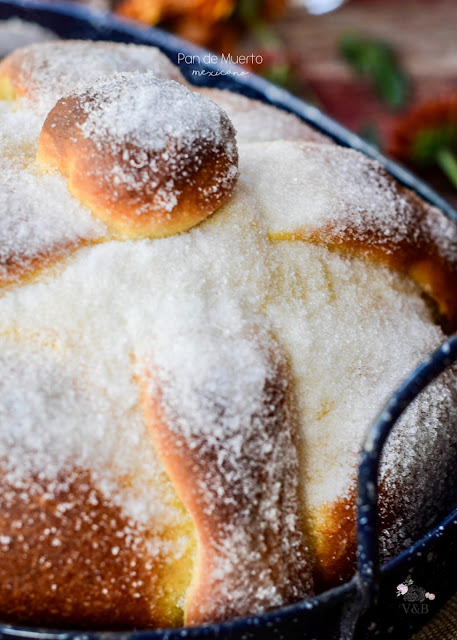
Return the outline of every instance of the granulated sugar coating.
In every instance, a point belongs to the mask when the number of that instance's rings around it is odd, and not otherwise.
[[[57,39],[57,36],[51,31],[34,23],[23,20],[19,18],[11,18],[7,20],[0,20],[0,58],[4,57],[16,49],[34,43],[41,42],[45,42]]]
[[[314,142],[322,144],[332,144],[331,140],[306,124],[296,116],[256,100],[249,99],[245,96],[224,90],[201,88],[198,92],[212,100],[226,112],[233,124],[237,132],[237,140],[238,144],[279,140]]]
[[[19,154],[27,157],[28,162],[32,162],[35,156],[38,139],[43,122],[43,118],[39,117],[35,111],[27,109],[15,110],[11,103],[0,100],[0,152],[2,157],[7,156],[13,158]]]
[[[33,269],[55,262],[56,258],[65,254],[87,241],[94,241],[106,235],[106,230],[102,224],[92,218],[91,213],[69,195],[64,179],[57,175],[44,175],[32,164],[28,164],[27,157],[9,157],[6,153],[4,158],[0,157],[0,208],[2,212],[0,224],[0,283],[9,283]]]
[[[123,513],[144,526],[154,520],[155,528],[166,528],[176,515],[167,503],[171,501],[172,493],[162,490],[161,483],[166,484],[163,478],[157,483],[163,473],[154,453],[151,441],[147,438],[145,425],[132,414],[130,420],[126,420],[129,408],[135,401],[135,390],[125,388],[122,404],[107,395],[103,387],[94,386],[94,380],[86,377],[84,361],[79,361],[74,353],[70,362],[64,350],[48,345],[43,349],[29,340],[4,344],[0,358],[0,391],[2,400],[0,406],[0,423],[2,430],[0,445],[0,457],[6,482],[12,486],[22,486],[26,489],[31,478],[44,482],[48,492],[58,492],[67,486],[64,471],[79,468],[90,471],[94,483],[113,503],[122,507]],[[122,487],[127,476],[131,481]]]
[[[84,96],[82,108],[86,116],[80,126],[84,137],[94,139],[98,143],[108,142],[112,144],[131,143],[151,151],[165,151],[170,138],[177,139],[182,146],[198,144],[202,139],[218,147],[225,139],[230,126],[222,111],[211,102],[175,82],[158,80],[153,73],[117,74],[115,81],[109,77],[98,81],[85,90],[81,88],[71,95]]]
[[[217,153],[227,153],[230,163],[229,171],[220,178],[220,189],[227,188],[221,181],[226,180],[228,187],[237,175],[237,152],[233,137],[233,127],[223,111],[213,103],[175,82],[158,80],[153,73],[118,74],[115,79],[109,77],[92,84],[87,90],[81,89],[70,95],[81,104],[82,116],[77,124],[85,138],[92,140],[99,149],[109,153],[115,160],[115,165],[106,169],[112,174],[114,187],[120,188],[125,185],[132,190],[142,191],[147,190],[154,191],[161,182],[157,205],[170,212],[175,208],[179,194],[177,183],[186,170],[190,180],[201,167],[209,148]],[[168,169],[166,182],[159,179],[164,160]],[[125,164],[120,161],[119,156],[126,160]],[[154,173],[158,176],[155,184]]]
[[[398,186],[374,162],[353,151],[334,146],[281,141],[239,145],[240,176],[223,206],[187,231],[164,238],[114,239],[92,212],[70,193],[64,177],[33,160],[39,129],[30,114],[30,126],[8,132],[0,123],[1,260],[8,285],[0,288],[0,546],[0,612],[4,619],[62,626],[130,628],[194,624],[257,612],[306,598],[325,580],[331,585],[353,570],[355,482],[358,454],[367,429],[394,388],[446,337],[434,313],[443,293],[414,269],[424,256],[430,274],[455,275],[456,230],[441,214]],[[76,128],[82,141],[114,146],[122,161],[112,170],[124,172],[122,140],[160,155],[169,153],[169,136],[198,164],[201,143],[214,148],[227,142],[228,121],[217,106],[172,82],[158,81],[149,74],[122,74],[79,88],[63,101],[85,94]],[[387,444],[381,471],[382,556],[389,557],[422,532],[430,513],[450,488],[445,474],[457,464],[457,372],[451,370],[414,402]],[[9,123],[34,111],[31,105],[16,112],[14,103],[1,106]],[[129,189],[148,192],[139,166]],[[407,245],[409,262],[382,260],[383,255],[399,256]],[[383,248],[383,253],[358,250],[364,243]],[[16,263],[34,278],[10,271]],[[133,95],[138,109],[132,117]]]
[[[0,76],[4,74],[9,78],[15,92],[20,96],[24,95],[34,101],[36,110],[47,112],[64,95],[73,89],[81,82],[91,82],[103,76],[124,71],[152,71],[158,78],[175,80],[179,82],[185,82],[177,66],[172,64],[168,58],[156,48],[122,43],[80,41],[75,40],[35,44],[18,50],[0,64]]]
[[[400,186],[376,162],[353,150],[346,150],[344,155],[339,147],[327,145],[317,145],[297,146],[293,149],[284,142],[274,142],[266,154],[263,146],[252,147],[249,153],[253,155],[251,164],[260,174],[255,183],[259,194],[265,194],[264,210],[269,219],[269,233],[310,234],[318,228],[327,228],[332,235],[334,244],[343,243],[349,238],[357,237],[368,244],[384,246],[391,251],[405,242],[412,244],[432,241],[443,259],[457,265],[457,227],[437,210],[424,204],[416,195]],[[306,188],[306,198],[301,197]]]
[[[309,554],[303,539],[298,487],[298,462],[296,446],[296,418],[289,398],[290,388],[287,365],[274,338],[259,327],[245,325],[239,316],[225,309],[218,326],[189,328],[184,316],[168,320],[146,363],[153,372],[146,394],[149,399],[161,397],[164,420],[151,419],[153,433],[171,477],[179,488],[182,465],[191,462],[192,473],[185,478],[181,493],[192,514],[199,536],[207,539],[202,555],[200,572],[205,573],[205,578],[194,585],[194,596],[187,612],[187,622],[225,619],[237,614],[248,614],[299,600],[312,589],[309,567]]]

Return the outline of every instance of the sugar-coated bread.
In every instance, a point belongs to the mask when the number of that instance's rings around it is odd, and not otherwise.
[[[152,71],[158,78],[186,82],[176,66],[172,64],[168,58],[155,47],[109,42],[69,41],[63,41],[33,44],[16,50],[0,62],[0,98],[26,98],[34,102],[36,109],[47,111],[63,96],[74,88],[79,82],[91,82],[101,77],[119,72],[140,71]]]
[[[30,164],[22,157],[12,157],[7,153],[0,154],[0,205],[3,213],[0,225],[0,285],[12,284],[19,279],[37,274],[45,267],[49,267],[79,247],[102,240],[109,232],[102,223],[93,218],[90,212],[72,197],[60,177],[49,174],[44,175],[35,164]],[[54,204],[50,208],[50,200]]]
[[[42,42],[53,41],[57,39],[56,35],[51,31],[35,23],[24,20],[20,18],[15,17],[0,21],[0,58],[4,57],[16,49],[33,43]]]
[[[194,337],[192,347],[177,334],[174,340],[173,363],[167,368],[168,354],[157,351],[152,357],[145,354],[141,386],[145,416],[158,451],[173,484],[194,521],[200,549],[194,570],[193,582],[186,596],[185,622],[191,625],[223,620],[298,601],[312,593],[309,549],[303,530],[298,486],[297,429],[287,364],[274,339],[263,332],[254,329],[241,335],[228,336],[218,330]],[[248,363],[256,369],[250,384],[257,389],[258,402],[245,404],[246,380],[242,370]],[[226,389],[224,397],[214,394],[214,386],[219,384],[222,370]],[[207,354],[204,367],[189,367],[190,362]],[[194,358],[189,358],[189,347],[194,349]],[[198,396],[207,400],[199,403]]]
[[[0,618],[6,622],[66,629],[133,629],[192,625],[258,613],[302,600],[349,578],[355,570],[355,496],[358,456],[366,431],[393,390],[457,325],[457,229],[444,215],[395,182],[378,164],[359,153],[330,143],[297,119],[250,100],[176,83],[178,71],[153,48],[87,42],[25,48],[5,61],[0,69],[9,87],[8,100],[0,100],[0,224]],[[387,560],[418,538],[455,496],[453,472],[457,463],[457,371],[454,366],[429,387],[406,412],[387,443],[380,470],[381,556]],[[67,64],[72,52],[82,65],[78,72]]]
[[[69,191],[117,233],[125,237],[164,237],[190,228],[212,213],[228,199],[236,181],[238,157],[233,126],[224,112],[212,102],[175,82],[159,80],[154,74],[137,72],[105,77],[62,98],[48,115],[41,132],[37,156],[40,164],[60,171],[68,178]]]
[[[0,539],[0,603],[2,619],[50,626],[106,628],[107,623],[116,628],[178,624],[183,620],[180,598],[189,579],[194,544],[191,523],[152,450],[145,430],[138,431],[133,417],[130,433],[121,429],[120,416],[107,409],[110,403],[102,388],[85,378],[76,354],[69,361],[57,344],[35,345],[26,340],[18,343],[14,340],[3,341],[0,359],[0,414],[2,459],[0,477],[1,492]],[[5,446],[9,452],[8,461],[3,458]],[[119,443],[113,448],[115,431]]]
[[[395,182],[379,164],[352,150],[348,150],[343,154],[340,147],[325,145],[296,146],[293,152],[280,141],[276,142],[265,158],[261,147],[254,148],[259,165],[256,169],[259,195],[268,193],[272,203],[269,209],[269,236],[272,241],[303,241],[323,246],[350,255],[358,255],[406,274],[436,303],[438,312],[451,332],[457,327],[457,227],[437,209],[426,204],[414,193]],[[295,154],[295,163],[281,161],[283,150],[287,148],[287,155]],[[308,194],[305,202],[299,197],[305,188]],[[281,190],[280,185],[289,182],[288,189]]]
[[[228,115],[236,130],[238,143],[262,142],[280,140],[311,142],[323,144],[332,144],[331,140],[306,124],[295,115],[281,110],[275,107],[230,91],[211,88],[199,88],[198,92],[209,98],[221,107]]]

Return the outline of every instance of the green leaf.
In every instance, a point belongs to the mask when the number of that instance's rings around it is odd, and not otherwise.
[[[238,0],[234,11],[234,15],[249,27],[255,24],[259,21],[260,17],[262,0]]]
[[[268,69],[261,72],[262,76],[271,82],[289,90],[293,92],[297,90],[296,82],[293,71],[289,64],[286,63],[282,64],[276,64]]]
[[[283,48],[282,43],[272,27],[264,21],[259,20],[255,23],[252,23],[251,28],[256,37],[263,47],[267,49],[274,50],[280,50]]]
[[[396,55],[393,49],[388,43],[375,39],[364,38],[356,34],[344,34],[339,43],[340,54],[357,73],[370,81],[378,96],[386,105],[393,109],[398,109],[404,107],[408,99],[409,87],[409,82],[397,59]]]
[[[282,43],[272,28],[262,17],[262,0],[238,0],[232,15],[255,34],[256,38],[265,48],[278,49],[282,48]]]
[[[437,157],[437,162],[455,188],[457,188],[457,159],[455,155],[449,149],[443,148],[438,152]]]
[[[457,151],[457,126],[450,123],[445,123],[431,128],[426,128],[419,130],[416,134],[411,150],[411,159],[416,163],[423,166],[431,165],[435,163],[437,158],[437,154],[444,148],[455,148]]]

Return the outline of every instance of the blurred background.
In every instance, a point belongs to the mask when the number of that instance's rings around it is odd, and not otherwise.
[[[349,128],[414,170],[457,206],[457,0],[84,0],[88,4],[151,25],[156,25],[219,53],[251,56],[258,55],[258,63],[249,63],[249,68],[312,103]],[[0,56],[2,47],[2,34],[0,30]],[[8,46],[4,35],[3,50]]]

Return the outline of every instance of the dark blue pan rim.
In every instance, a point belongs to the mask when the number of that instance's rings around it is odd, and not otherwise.
[[[0,635],[29,638],[62,640],[76,637],[80,640],[104,639],[161,640],[176,640],[180,638],[200,638],[222,634],[238,628],[240,632],[261,626],[269,627],[297,617],[306,625],[306,616],[318,607],[330,606],[335,603],[358,599],[361,589],[360,580],[357,574],[348,582],[314,598],[256,616],[234,619],[227,622],[190,628],[124,631],[115,632],[41,629],[11,625],[0,625]],[[258,76],[239,76],[228,83],[231,89],[257,98],[293,113],[340,144],[359,151],[376,160],[401,183],[444,212],[447,217],[457,224],[457,212],[451,205],[421,180],[402,166],[383,155],[374,147],[314,107]],[[49,14],[63,17],[84,23],[102,38],[117,36],[134,41],[157,46],[176,62],[177,52],[184,52],[202,57],[208,52],[159,29],[146,27],[134,22],[76,4],[72,5],[56,2],[36,2],[32,0],[0,0],[0,7],[11,8],[11,17],[20,15],[23,19],[37,22],[34,16]],[[456,509],[429,533],[384,565],[380,573],[386,576],[418,553],[445,528],[457,525]],[[401,389],[410,384],[411,393],[416,381],[421,384],[421,367],[433,363],[436,376],[449,365],[441,347],[414,372],[393,395],[387,406],[391,407]],[[235,70],[240,69],[218,64],[200,64],[199,67],[216,73],[229,68]],[[379,418],[370,430],[371,435],[379,428]],[[212,81],[211,86],[217,86],[218,81]]]

